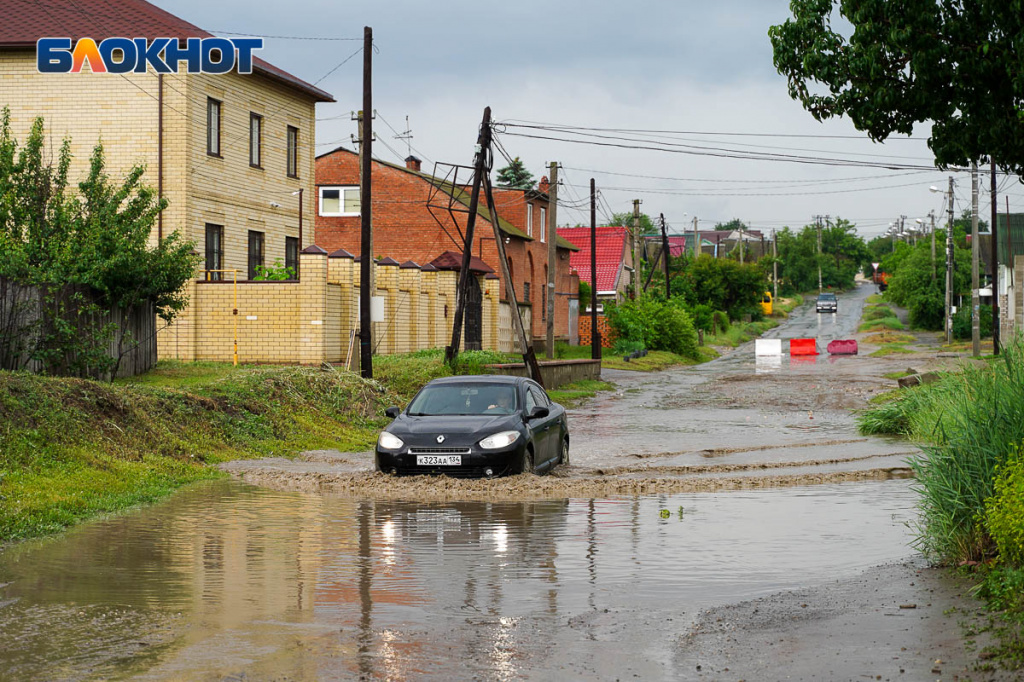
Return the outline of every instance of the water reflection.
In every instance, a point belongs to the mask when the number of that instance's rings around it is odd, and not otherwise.
[[[780,589],[829,581],[867,566],[908,555],[905,527],[913,503],[905,481],[802,489],[590,500],[555,500],[514,503],[365,501],[264,491],[226,482],[194,488],[163,504],[127,516],[84,526],[60,539],[17,546],[0,555],[0,593],[0,679],[77,679],[120,677],[147,680],[208,679],[506,679],[632,674],[670,676],[672,642],[701,607],[736,601]]]

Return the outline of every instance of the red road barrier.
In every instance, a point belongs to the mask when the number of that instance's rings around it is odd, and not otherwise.
[[[790,356],[805,355],[818,355],[816,344],[816,340],[813,338],[809,338],[805,339],[790,339]]]
[[[858,354],[858,344],[856,340],[833,340],[828,344],[827,348],[828,354]]]

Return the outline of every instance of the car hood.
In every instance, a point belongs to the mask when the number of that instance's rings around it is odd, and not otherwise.
[[[519,429],[523,423],[519,415],[445,416],[410,416],[402,413],[386,430],[399,437],[408,436],[434,436],[442,434],[447,436],[470,435],[482,437],[505,430]]]

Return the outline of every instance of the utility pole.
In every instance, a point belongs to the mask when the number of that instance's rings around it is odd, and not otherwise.
[[[639,274],[641,266],[640,247],[640,208],[641,200],[634,198],[633,203],[634,208],[633,215],[633,264],[633,299],[637,298],[639,294],[640,284]]]
[[[486,106],[478,135],[477,149],[474,166],[474,173],[459,278],[451,341],[450,345],[446,348],[445,360],[448,365],[453,364],[458,354],[462,334],[463,320],[469,283],[471,253],[481,188],[485,174],[489,173],[486,162],[490,151],[491,137],[491,108]],[[497,225],[497,217],[492,214],[491,219]],[[500,236],[496,235],[497,241],[501,241]],[[514,297],[511,304],[516,305]]]
[[[374,264],[373,259],[372,226],[372,111],[372,27],[364,27],[363,66],[363,107],[360,120],[360,207],[361,221],[360,318],[360,368],[361,376],[368,379],[373,377],[372,358],[372,327],[371,308]]]
[[[739,261],[741,265],[744,264],[745,256],[745,247],[744,230],[744,226],[742,222],[740,222],[739,229]]]
[[[931,224],[930,231],[931,229],[931,252],[932,274],[932,281],[934,282],[936,278],[935,255],[936,257],[935,227],[935,217],[934,210],[930,210],[929,213]]]
[[[772,233],[773,261],[773,299],[777,299],[778,295],[778,287],[777,282],[778,278],[777,273],[777,267],[778,263],[777,258],[777,243],[776,230],[773,228]]]
[[[660,215],[660,221],[662,240],[662,250],[664,267],[664,271],[666,283],[666,300],[671,299],[670,272],[669,262],[670,256],[669,244],[667,236],[666,225],[663,212]]]
[[[997,200],[996,167],[993,157],[990,162],[991,184],[990,182],[991,198],[990,259],[992,270],[991,284],[992,298],[992,319],[993,349],[994,355],[998,356],[1000,351],[1000,313],[998,279],[997,225]]]
[[[822,249],[822,239],[821,235],[822,227],[822,216],[816,216],[817,233],[818,269],[819,293],[822,293],[823,288],[821,261]]]
[[[595,179],[591,178],[590,184],[591,196],[591,222],[590,249],[591,271],[591,358],[595,360],[600,360],[602,355],[600,337],[598,326],[597,313],[596,239],[596,188]]]
[[[950,344],[952,340],[952,319],[951,315],[952,299],[954,253],[953,230],[954,211],[953,204],[954,180],[950,175],[947,200],[948,204],[947,208],[948,214],[946,268],[945,317],[945,327],[946,345]]]
[[[972,334],[972,351],[973,357],[980,357],[980,301],[979,278],[979,261],[980,251],[978,242],[979,196],[979,182],[977,166],[977,162],[972,162],[972,229],[971,233],[972,279],[971,304]]]
[[[548,221],[547,230],[548,252],[548,269],[546,307],[546,357],[550,359],[554,358],[554,325],[556,286],[556,276],[557,258],[556,247],[558,168],[558,162],[551,162],[549,170],[550,177],[549,192],[549,208],[547,214]]]
[[[694,257],[695,259],[700,256],[701,252],[699,236],[698,229],[698,219],[696,215],[693,218],[694,250]]]

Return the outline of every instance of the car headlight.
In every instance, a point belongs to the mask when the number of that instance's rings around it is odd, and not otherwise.
[[[519,432],[513,430],[494,434],[480,441],[479,444],[482,449],[495,449],[507,447],[515,442],[520,436]]]
[[[387,431],[383,431],[380,435],[378,441],[379,446],[386,449],[391,449],[393,450],[402,448],[404,446],[404,442],[400,439]]]

